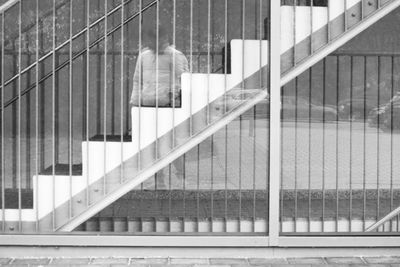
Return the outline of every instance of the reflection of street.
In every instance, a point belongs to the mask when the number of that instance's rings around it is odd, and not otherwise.
[[[185,177],[184,182],[180,176],[172,175],[172,187],[178,189],[183,189],[183,182],[185,183],[185,189],[225,189],[225,185],[229,190],[244,189],[253,189],[253,185],[258,189],[265,189],[267,185],[266,181],[268,164],[267,156],[268,148],[268,134],[267,121],[265,119],[255,121],[256,129],[252,128],[251,120],[234,121],[214,135],[213,140],[209,138],[199,146],[194,148],[185,155],[186,160]],[[254,132],[255,138],[252,137]],[[242,130],[240,132],[240,125]]]
[[[396,132],[392,134],[370,127],[362,122],[331,122],[327,123],[317,122],[304,122],[284,121],[282,125],[282,188],[287,189],[323,189],[337,189],[351,189],[362,189],[364,185],[368,189],[389,189],[392,182],[394,188],[400,188],[400,154],[400,150],[395,148],[400,146],[400,133]],[[198,152],[196,147],[186,154],[186,174],[185,185],[186,189],[225,189],[225,178],[227,178],[227,189],[252,189],[254,184],[255,189],[262,189],[266,187],[266,175],[268,167],[268,136],[269,132],[266,120],[256,120],[255,143],[252,135],[251,120],[242,120],[240,133],[240,121],[234,121],[228,125],[228,136],[227,153],[225,153],[225,129],[215,135],[212,144],[210,139],[200,145]],[[173,188],[183,188],[183,181],[173,174],[172,180]]]
[[[394,188],[400,188],[400,168],[398,163],[400,159],[400,150],[395,148],[400,146],[400,134],[396,133],[392,135],[376,128],[372,128],[361,122],[317,123],[297,123],[297,129],[294,122],[283,124],[282,132],[283,140],[282,182],[283,188],[294,188],[297,180],[297,188],[304,188],[322,189],[323,182],[326,189],[349,189],[351,184],[352,189],[362,189],[364,185],[369,189],[384,188],[389,189],[392,182]]]

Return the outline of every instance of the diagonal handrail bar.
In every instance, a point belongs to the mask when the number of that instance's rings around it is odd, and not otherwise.
[[[283,86],[304,72],[309,68],[314,65],[321,60],[326,56],[326,52],[332,53],[356,36],[389,13],[396,8],[400,6],[400,1],[393,1],[387,3],[366,17],[346,31],[339,35],[334,39],[314,52],[312,56],[306,58],[302,61],[298,63],[298,65],[290,69],[286,72],[282,74],[281,79],[281,86]]]
[[[66,66],[70,64],[70,62],[69,61],[65,61],[57,66],[55,69],[55,73],[59,71]],[[22,96],[28,93],[32,90],[36,88],[36,84],[33,84],[28,87],[25,90],[21,91],[21,96]],[[18,98],[18,96],[16,96],[5,102],[4,107],[5,108],[9,106],[15,102]],[[52,76],[52,72],[50,72],[40,78],[38,82],[39,84],[44,82],[44,81]],[[86,53],[86,49],[85,49],[80,52],[72,57],[72,61],[76,60],[79,57]],[[212,73],[216,73],[221,70],[223,66],[213,70]],[[89,47],[91,48],[96,45],[94,44]],[[193,56],[197,53],[192,52]],[[136,52],[135,55],[138,55],[138,52]],[[2,110],[1,106],[0,108],[0,112]]]
[[[193,136],[187,141],[173,150],[164,157],[155,162],[148,168],[140,172],[134,177],[123,184],[113,191],[108,193],[104,198],[98,201],[71,219],[63,225],[56,229],[58,231],[71,231],[83,222],[91,217],[95,214],[111,204],[159,170],[166,166],[193,147],[208,137],[216,132],[222,127],[226,125],[232,120],[252,107],[268,95],[267,90],[262,90],[257,96],[242,103],[238,108],[231,111],[215,122],[209,125],[197,134]],[[366,29],[374,23],[396,8],[400,6],[400,0],[396,0],[386,4],[368,17],[364,18],[363,23],[354,24],[353,28],[347,30],[337,38],[332,40],[326,45],[312,54],[305,60],[301,61],[297,67],[292,68],[281,76],[281,86],[290,81],[294,77],[299,75],[311,66],[315,64],[358,34]],[[274,88],[269,89],[274,90]]]
[[[96,25],[104,19],[105,15],[104,15],[91,24],[88,28],[83,29],[79,32],[75,34],[72,38],[64,42],[55,48],[54,51],[55,52],[60,49],[69,44],[69,42],[77,38],[84,33],[89,29]],[[125,20],[123,25],[128,23],[139,15],[140,13],[145,11],[155,5],[155,4],[161,0],[154,0],[139,11],[135,13],[129,17]],[[20,76],[36,66],[36,62],[28,66],[18,74],[14,76],[4,83],[4,87],[10,84]],[[17,101],[19,97],[15,96],[5,103],[3,108],[5,108]],[[104,35],[100,37],[89,46],[89,49],[95,46],[105,39]],[[107,36],[111,35],[116,31],[121,28],[122,24],[120,24],[111,29],[107,34]],[[87,52],[85,47],[79,53],[75,54],[72,60],[74,60],[82,55]],[[40,62],[41,62],[53,54],[53,51],[51,51],[36,61]],[[21,96],[26,94],[37,86],[33,85],[21,92]],[[66,61],[54,70],[57,71],[69,64],[69,61]],[[52,76],[51,72],[40,79],[39,82],[40,83]],[[121,6],[121,4],[116,7],[113,10],[109,11],[107,15],[110,15],[118,10]],[[124,4],[125,4],[133,0],[127,0]],[[0,85],[0,90],[2,87]]]
[[[67,222],[56,229],[56,231],[71,231],[83,222],[87,220],[107,206],[111,204],[143,182],[157,171],[165,167],[195,146],[199,144],[223,127],[232,121],[264,99],[269,96],[267,88],[260,88],[260,92],[256,94],[226,113],[225,113],[223,117],[209,124],[201,131],[191,136],[189,140],[173,149],[165,156],[157,160],[149,167],[141,171],[132,178],[127,180],[114,190],[110,192],[102,199],[89,206],[80,213],[67,221]]]
[[[83,34],[89,29],[90,31],[90,29],[98,24],[103,21],[106,16],[107,15],[103,15],[89,25],[89,27],[86,27],[74,35],[69,39],[65,41],[59,45],[54,49],[54,53],[55,52],[60,49],[69,44],[69,42],[74,40],[81,36]],[[36,66],[36,62],[35,62],[30,65],[25,68],[25,69],[21,70],[21,75],[27,72],[28,71],[32,68]],[[43,61],[47,58],[53,54],[53,51],[50,51],[37,60],[39,62]],[[9,80],[5,81],[4,86],[6,86],[15,80],[20,76],[17,74],[9,79]],[[119,5],[107,13],[108,16],[110,16],[114,13],[120,9],[121,5]],[[129,2],[133,0],[127,0],[124,4],[128,3]],[[103,36],[99,38],[101,39],[105,38]],[[156,0],[154,1],[158,1],[160,0]],[[2,88],[1,85],[0,88]]]
[[[36,21],[33,22],[22,29],[22,32],[23,34],[36,27]],[[14,41],[19,38],[19,35],[17,34],[9,38],[12,40],[5,40],[4,46],[6,47],[8,45]],[[39,23],[43,22],[45,18],[52,15],[53,11],[51,10],[43,14],[42,18],[39,19]],[[57,10],[63,7],[67,4],[70,3],[66,0],[65,1],[55,7],[56,9]],[[10,6],[10,7],[14,5],[15,3],[14,4]],[[6,12],[9,8],[6,10],[5,10]],[[14,0],[10,0],[12,1]],[[1,10],[1,6],[0,8]]]
[[[388,221],[394,217],[400,214],[400,206],[398,207],[389,213],[377,222],[372,225],[365,230],[365,232],[371,232],[375,230]]]
[[[2,5],[0,7],[0,14],[5,12],[20,1],[22,0],[10,0],[8,1]]]

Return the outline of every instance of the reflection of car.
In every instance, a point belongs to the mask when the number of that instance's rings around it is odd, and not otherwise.
[[[339,117],[342,119],[356,120],[360,119],[364,119],[364,114],[368,114],[375,106],[376,108],[376,101],[372,101],[367,98],[361,97],[362,98],[354,97],[356,98],[342,100],[338,103]]]
[[[234,108],[240,104],[253,97],[260,92],[260,89],[233,89],[228,91],[225,97],[227,110]],[[253,108],[249,110],[242,114],[242,118],[247,118],[245,119],[254,118],[265,118],[269,117],[269,96],[262,100]],[[255,108],[255,114],[253,113]]]
[[[383,127],[387,129],[391,129],[393,127],[393,129],[400,129],[400,92],[398,92],[389,102],[385,104],[371,110],[368,117],[368,122],[369,126],[378,126],[379,122],[379,127]],[[393,125],[392,124],[393,121]]]
[[[337,113],[335,108],[327,106],[321,106],[310,103],[305,98],[290,96],[283,96],[282,100],[282,112],[281,114],[282,120],[291,119],[309,119],[311,115],[311,120],[326,121],[332,121],[337,119]],[[228,110],[236,106],[250,98],[260,90],[255,91],[250,89],[230,92],[225,98],[227,101],[227,108]],[[269,101],[269,97],[266,97],[255,106],[255,108],[249,110],[242,115],[242,118],[254,118],[258,119],[263,118],[269,118],[270,108]]]
[[[337,112],[334,108],[327,106],[321,106],[311,103],[307,100],[303,98],[299,97],[289,96],[284,96],[282,103],[282,120],[291,119],[309,119],[311,115],[311,120],[316,120],[323,121],[321,120],[330,121],[336,120],[337,116]]]
[[[380,125],[383,121],[383,116],[382,116],[385,112],[385,111],[387,104],[386,104],[375,108],[371,109],[368,115],[368,125],[372,127],[377,126],[379,121],[379,123]]]
[[[400,101],[399,101],[392,103],[389,107],[391,106],[391,108],[387,108],[386,111],[383,116],[383,126],[387,129],[400,129]]]

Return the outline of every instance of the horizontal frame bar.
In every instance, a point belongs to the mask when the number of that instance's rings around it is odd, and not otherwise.
[[[400,236],[307,236],[301,237],[297,236],[295,237],[279,237],[279,246],[282,247],[400,247]]]
[[[269,243],[269,238],[265,236],[241,236],[237,237],[233,236],[144,236],[111,235],[107,236],[73,234],[63,235],[44,234],[40,235],[3,235],[0,236],[0,245],[33,246],[41,245],[39,246],[85,246],[108,247],[117,246],[122,247],[126,246],[133,247],[268,247]]]
[[[14,246],[2,246],[0,255],[15,258],[26,257],[46,258],[50,257],[55,258],[87,258],[87,255],[104,258],[104,255],[110,255],[110,253],[116,258],[142,259],[145,258],[174,258],[194,258],[199,259],[222,258],[287,258],[289,254],[292,257],[346,257],[354,257],[354,255],[368,255],[368,257],[382,257],[382,255],[387,255],[391,256],[400,254],[400,248],[354,248],[350,249],[346,248],[315,248],[311,249],[295,248],[262,248],[264,247],[254,248],[233,247],[227,248],[192,248],[188,247],[184,249],[180,248],[165,248],[155,247],[151,249],[144,247],[137,247],[133,248],[125,247],[120,247],[116,250],[112,247],[59,247],[55,249],[51,247],[43,247],[39,249],[36,247],[22,246],[18,247]]]
[[[0,246],[36,246],[39,244],[42,246],[74,246],[121,247],[195,247],[199,248],[216,247],[246,247],[265,248],[270,247],[270,242],[269,237],[265,236],[150,236],[142,235],[138,236],[116,235],[87,235],[77,234],[59,235],[53,234],[29,235],[25,234],[23,235],[5,234],[0,236]],[[294,237],[278,237],[278,244],[273,247],[290,248],[294,248],[298,247],[307,248],[335,248],[344,247],[348,248],[353,247],[366,248],[375,247],[387,248],[389,247],[396,248],[400,247],[400,236],[382,236],[321,236],[301,237],[298,236]]]

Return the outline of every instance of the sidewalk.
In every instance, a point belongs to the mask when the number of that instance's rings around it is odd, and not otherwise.
[[[127,258],[129,257],[101,258],[97,257],[93,258],[0,258],[0,266],[84,266],[88,265],[93,266],[123,266],[127,265],[141,267],[175,266],[176,267],[240,267],[245,266],[254,267],[258,266],[269,267],[282,267],[286,266],[313,267],[323,266],[340,267],[350,266],[353,267],[361,266],[390,267],[400,267],[400,256],[396,256],[390,257],[387,256],[383,257],[325,257],[303,258],[233,258],[229,259],[225,258],[145,258]]]

